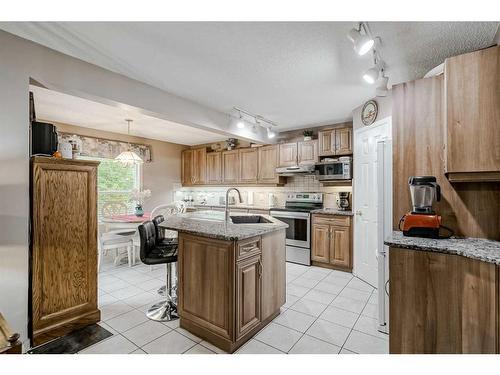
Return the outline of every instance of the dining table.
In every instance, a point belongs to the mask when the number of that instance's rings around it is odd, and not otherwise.
[[[146,221],[149,221],[151,217],[151,212],[146,212],[141,216],[137,216],[134,214],[123,214],[115,215],[107,217],[103,217],[101,220],[105,227],[105,232],[120,229],[137,229],[139,225]]]

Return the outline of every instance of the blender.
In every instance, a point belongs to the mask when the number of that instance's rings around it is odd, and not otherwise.
[[[403,216],[400,221],[400,228],[403,232],[403,236],[433,238],[440,238],[439,231],[441,227],[441,216],[436,214],[432,206],[435,201],[440,201],[441,197],[441,189],[434,176],[414,176],[409,178],[408,182],[410,190],[412,205],[412,211]]]

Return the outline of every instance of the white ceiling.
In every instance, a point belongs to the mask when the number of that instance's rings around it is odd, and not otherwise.
[[[123,134],[127,134],[127,125],[124,119],[133,119],[130,132],[131,135],[186,145],[193,145],[218,141],[226,136],[145,115],[135,110],[107,105],[35,86],[29,86],[34,95],[36,117],[40,121],[57,122],[105,131]]]
[[[144,82],[225,113],[230,113],[234,105],[265,117],[278,123],[281,130],[342,121],[351,118],[351,111],[374,94],[374,87],[364,83],[361,78],[362,72],[371,66],[371,56],[357,57],[346,34],[354,23],[346,22],[118,22],[7,23],[0,23],[0,28],[67,54]],[[446,57],[490,46],[498,26],[498,22],[370,22],[372,34],[382,37],[382,51],[391,85],[421,77],[431,68],[443,62]]]

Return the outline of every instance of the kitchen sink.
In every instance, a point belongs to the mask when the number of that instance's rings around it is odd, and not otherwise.
[[[233,224],[259,224],[272,223],[271,221],[260,215],[249,215],[245,216],[230,216],[231,220]]]

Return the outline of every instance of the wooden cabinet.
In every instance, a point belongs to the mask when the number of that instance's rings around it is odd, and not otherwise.
[[[30,337],[33,345],[37,345],[64,335],[74,330],[100,321],[100,312],[97,307],[97,170],[98,162],[77,160],[59,159],[44,157],[33,157],[32,162],[32,218],[31,273],[30,287],[32,295],[30,299],[31,323]]]
[[[189,186],[193,184],[193,150],[189,149],[182,151],[181,158],[181,182],[183,186]]]
[[[245,148],[239,150],[239,158],[240,166],[239,183],[257,183],[258,179],[258,164],[258,148]]]
[[[312,233],[312,240],[311,259],[315,265],[350,271],[352,268],[352,228],[350,216],[330,215],[323,215],[313,214]]]
[[[347,155],[352,154],[352,128],[339,128],[335,129],[322,130],[318,132],[318,140],[319,156]]]
[[[280,144],[279,147],[279,167],[296,166],[297,164],[297,143],[295,142],[293,143],[288,143]]]
[[[260,254],[240,261],[236,265],[236,320],[237,324],[236,331],[236,339],[240,338],[257,326],[261,321],[261,282],[262,272],[261,257]]]
[[[500,46],[495,46],[486,49],[449,58],[445,63],[445,109],[446,138],[445,167],[450,181],[500,181]]]
[[[319,161],[318,154],[318,140],[313,140],[309,141],[304,141],[298,142],[298,164],[301,165],[310,164],[314,164]]]
[[[239,156],[239,150],[233,150],[229,151],[222,151],[222,171],[223,175],[222,182],[225,184],[235,184],[239,182],[239,173],[240,169]]]
[[[206,164],[206,184],[220,184],[222,181],[222,152],[212,152],[211,153],[207,153],[206,158],[207,159]]]
[[[193,184],[198,185],[202,185],[206,183],[206,148],[200,148],[196,149],[193,149],[193,167],[192,172],[193,180]]]
[[[268,146],[263,146],[259,148],[258,155],[259,172],[258,181],[259,183],[270,184],[276,184],[280,183],[280,177],[276,173],[276,169],[279,165],[279,145],[270,145]]]

